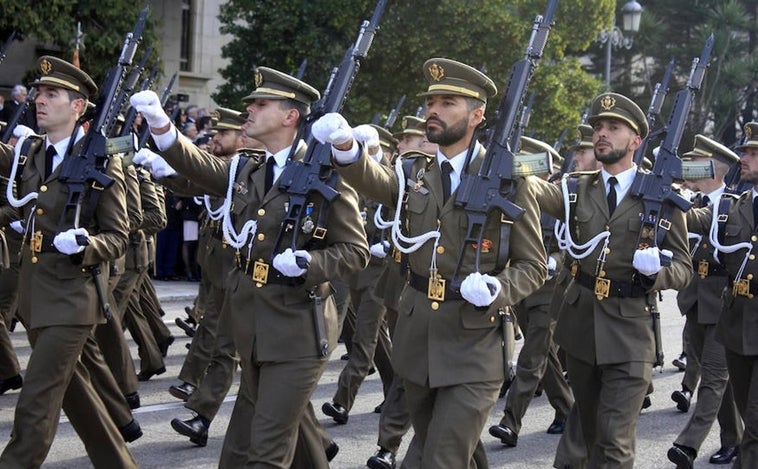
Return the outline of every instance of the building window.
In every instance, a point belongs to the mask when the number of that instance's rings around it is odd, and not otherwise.
[[[182,0],[181,34],[180,67],[180,71],[191,71],[192,67],[192,6],[191,4],[192,0]]]

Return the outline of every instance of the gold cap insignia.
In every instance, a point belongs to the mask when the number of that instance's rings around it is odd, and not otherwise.
[[[616,99],[608,95],[604,97],[603,97],[600,103],[601,108],[606,111],[609,111],[615,107],[616,103]]]
[[[263,77],[260,71],[256,71],[254,76],[255,84],[256,88],[261,86],[263,83]]]
[[[745,135],[747,138],[751,138],[752,136],[752,130],[750,126],[746,125],[744,129],[745,133]]]
[[[221,120],[221,115],[219,111],[217,110],[210,115],[211,118],[216,120],[217,121]]]
[[[403,117],[401,123],[401,127],[403,130],[407,129],[408,122],[406,117]]]
[[[432,63],[429,67],[429,73],[431,78],[435,81],[439,82],[445,76],[444,72],[444,68],[440,66],[436,63]]]
[[[47,75],[51,73],[53,68],[51,62],[46,59],[45,59],[40,62],[39,66],[41,71],[44,75]]]

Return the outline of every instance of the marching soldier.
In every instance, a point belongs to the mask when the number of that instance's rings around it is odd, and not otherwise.
[[[693,268],[697,269],[693,278],[687,287],[679,291],[677,299],[680,310],[686,315],[688,342],[687,357],[696,359],[700,363],[701,375],[700,384],[697,389],[697,401],[689,420],[668,452],[668,458],[684,469],[693,467],[694,459],[718,415],[722,448],[711,457],[710,463],[728,464],[736,455],[743,429],[730,387],[724,346],[716,340],[716,328],[721,310],[721,295],[727,284],[727,273],[713,257],[713,245],[705,238],[691,239]],[[682,156],[697,161],[713,161],[715,178],[685,181],[688,188],[699,192],[695,200],[695,207],[706,207],[721,197],[725,189],[724,178],[731,164],[739,162],[739,157],[723,145],[698,133],[693,150]],[[671,398],[679,397],[679,409],[688,408],[694,390],[685,388],[681,391],[675,391]]]
[[[45,139],[31,139],[42,144],[32,144],[17,188],[19,197],[36,192],[36,202],[21,207],[22,219],[27,220],[27,243],[23,248],[20,268],[18,303],[19,313],[29,324],[29,337],[33,350],[25,374],[25,381],[17,403],[11,439],[0,457],[0,467],[38,467],[43,463],[55,435],[62,405],[76,427],[87,428],[80,434],[95,467],[137,467],[121,435],[104,408],[79,360],[84,344],[91,336],[93,326],[104,321],[94,277],[87,267],[103,264],[122,255],[128,242],[124,183],[120,157],[113,157],[107,165],[106,173],[115,183],[101,194],[89,225],[59,232],[59,221],[67,199],[68,187],[57,178],[68,157],[79,149],[83,134],[76,122],[85,112],[88,99],[97,92],[97,87],[87,74],[65,61],[44,55],[38,62],[42,76],[32,84],[37,87],[36,105],[38,124],[46,133]],[[7,175],[14,163],[13,148],[0,144],[0,172]],[[64,402],[65,390],[76,384],[77,400]]]
[[[259,140],[267,147],[266,159],[250,159],[239,171],[234,161],[226,163],[196,148],[178,133],[161,106],[157,95],[147,90],[131,97],[132,105],[145,116],[157,147],[165,161],[214,196],[227,196],[226,217],[234,217],[234,232],[229,241],[238,252],[238,262],[228,279],[228,293],[223,306],[230,309],[235,344],[241,359],[242,384],[229,427],[220,465],[224,467],[240,467],[245,464],[263,467],[287,467],[293,462],[298,437],[307,438],[315,432],[310,398],[327,363],[317,344],[326,339],[329,353],[336,345],[336,309],[329,285],[330,278],[351,276],[364,268],[368,260],[368,248],[354,190],[338,179],[336,187],[340,194],[328,207],[320,195],[309,196],[302,226],[291,227],[298,232],[296,249],[277,253],[273,251],[289,202],[289,196],[274,184],[286,166],[293,164],[289,157],[302,158],[307,148],[295,140],[301,120],[310,112],[310,106],[320,95],[315,89],[301,81],[272,69],[261,67],[256,72],[256,88],[245,100],[249,114],[245,127],[246,134]],[[313,450],[311,467],[328,467],[322,446],[321,454]],[[318,231],[315,226],[323,209],[327,221]]]
[[[758,355],[758,328],[754,319],[756,308],[755,293],[758,289],[758,282],[754,279],[758,272],[758,264],[754,252],[758,246],[758,122],[749,122],[745,127],[746,143],[735,148],[743,153],[740,158],[742,182],[751,183],[753,187],[738,196],[723,196],[709,208],[691,210],[688,214],[687,221],[690,230],[700,234],[710,233],[709,241],[716,247],[721,264],[727,273],[728,283],[722,294],[721,312],[715,334],[717,339],[725,347],[727,367],[735,401],[745,428],[738,455],[733,467],[742,469],[758,467],[758,388],[755,384],[755,372]]]
[[[397,207],[399,191],[407,189],[407,202],[402,203],[403,215],[402,226],[413,236],[437,237],[435,242],[420,243],[408,254],[409,282],[404,289],[393,344],[393,363],[395,370],[404,380],[405,396],[420,451],[418,460],[403,462],[410,467],[467,467],[482,446],[479,438],[504,379],[500,313],[537,289],[546,276],[545,257],[539,235],[538,208],[529,181],[521,180],[514,203],[525,209],[524,215],[513,224],[505,245],[501,245],[500,215],[492,215],[485,238],[488,246],[481,253],[481,273],[473,272],[475,249],[467,252],[461,275],[465,277],[459,291],[450,288],[457,262],[462,246],[467,221],[465,211],[455,206],[453,198],[468,158],[471,172],[476,173],[486,150],[477,142],[469,149],[484,116],[487,99],[495,96],[497,90],[492,80],[472,67],[449,59],[433,58],[422,67],[430,87],[421,95],[426,97],[426,130],[428,139],[440,146],[435,156],[414,158],[404,180],[399,180],[393,168],[379,165],[359,149],[345,120],[340,114],[327,114],[314,124],[313,132],[318,139],[332,144],[334,158],[342,175],[363,194],[386,205]],[[496,253],[510,246],[508,267],[499,267]]]
[[[542,210],[568,223],[565,236],[574,248],[593,240],[585,252],[570,251],[575,261],[572,268],[573,279],[565,293],[554,340],[566,351],[567,366],[587,449],[587,461],[573,461],[574,465],[595,467],[611,463],[616,467],[633,467],[636,423],[652,377],[652,365],[655,360],[655,343],[649,303],[659,289],[682,288],[692,276],[683,213],[675,209],[671,219],[671,227],[661,246],[637,249],[642,201],[627,196],[638,169],[633,162],[633,154],[647,135],[648,127],[645,115],[634,102],[617,93],[604,93],[593,100],[588,121],[594,130],[593,137],[595,156],[603,165],[600,171],[576,174],[577,185],[566,194],[556,185],[540,182],[542,191],[538,196]],[[661,249],[672,258],[669,266],[661,266]]]

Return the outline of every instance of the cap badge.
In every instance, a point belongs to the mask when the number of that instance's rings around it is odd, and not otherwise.
[[[256,70],[254,78],[256,88],[261,86],[263,83],[263,79],[262,74],[258,71]]]
[[[433,80],[439,82],[445,76],[444,72],[444,68],[440,66],[436,63],[434,63],[430,65],[428,70],[430,75]]]
[[[610,111],[612,109],[616,106],[616,99],[608,95],[606,95],[601,99],[600,104],[601,108],[606,111]]]
[[[747,138],[751,138],[752,136],[752,131],[751,127],[746,125],[745,128],[745,135]]]
[[[41,72],[45,75],[51,74],[53,67],[50,61],[46,59],[43,59],[40,63],[39,67],[40,67]]]
[[[407,123],[407,118],[403,117],[401,122],[401,126],[403,130],[407,129],[408,121]]]

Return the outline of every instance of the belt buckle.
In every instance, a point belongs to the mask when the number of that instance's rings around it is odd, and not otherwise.
[[[709,262],[705,260],[700,260],[698,264],[698,274],[701,279],[703,279],[707,277],[709,273]]]
[[[750,293],[750,284],[749,280],[745,279],[734,280],[733,289],[733,295],[737,295],[742,296],[749,297]]]
[[[610,291],[611,280],[604,278],[596,277],[595,281],[595,285],[594,292],[598,300],[601,300],[609,297]]]
[[[262,259],[258,259],[260,260],[255,261],[252,274],[252,280],[256,282],[260,286],[267,283],[269,271],[269,264],[265,263]]]
[[[439,275],[429,276],[427,297],[431,300],[440,301],[445,301],[445,290],[446,280]]]
[[[324,227],[316,227],[312,237],[320,240],[324,239],[327,233],[327,229]]]
[[[30,239],[30,248],[31,252],[40,253],[42,250],[43,235],[41,231],[36,231]]]
[[[402,254],[398,248],[393,247],[393,253],[394,261],[397,263],[401,263],[401,256]]]

